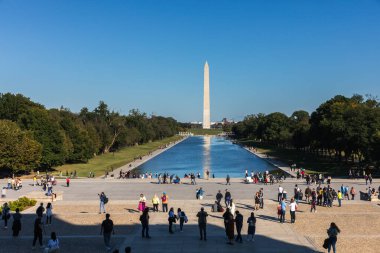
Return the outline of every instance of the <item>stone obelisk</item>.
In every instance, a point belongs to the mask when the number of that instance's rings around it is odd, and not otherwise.
[[[204,66],[204,98],[203,117],[203,129],[210,129],[210,103],[209,84],[209,66],[207,62],[207,60]]]

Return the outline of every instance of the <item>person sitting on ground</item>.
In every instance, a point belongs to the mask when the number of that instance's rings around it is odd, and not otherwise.
[[[44,253],[58,253],[59,251],[59,241],[57,237],[55,232],[52,232],[51,235],[51,237],[48,242],[47,246],[44,251]]]

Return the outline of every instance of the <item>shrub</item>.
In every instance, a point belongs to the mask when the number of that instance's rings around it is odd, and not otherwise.
[[[27,198],[28,197],[22,197],[15,201],[12,201],[8,202],[8,206],[10,207],[11,211],[15,211],[18,207],[20,211],[20,212],[30,207],[34,206],[37,202],[36,200]],[[1,207],[0,210],[2,209]]]

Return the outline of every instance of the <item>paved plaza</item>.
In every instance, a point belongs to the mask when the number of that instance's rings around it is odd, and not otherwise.
[[[47,236],[52,230],[57,232],[61,242],[61,252],[105,252],[102,238],[99,234],[101,222],[105,215],[98,215],[99,203],[97,194],[104,190],[110,200],[106,207],[115,224],[115,235],[112,239],[113,248],[131,246],[134,252],[323,252],[321,246],[330,222],[337,222],[343,231],[338,239],[338,248],[346,250],[338,252],[354,252],[350,242],[366,241],[366,252],[376,252],[374,245],[380,238],[379,224],[380,207],[375,203],[359,200],[343,202],[343,207],[324,208],[317,207],[318,212],[310,214],[308,204],[300,204],[296,224],[280,224],[277,220],[276,203],[278,185],[263,185],[245,184],[239,179],[232,179],[231,185],[226,186],[223,179],[198,180],[195,186],[186,181],[179,185],[160,185],[154,180],[130,179],[126,180],[106,179],[80,179],[72,181],[70,187],[66,187],[63,180],[59,180],[54,190],[63,192],[63,200],[54,202],[54,218],[52,226],[45,226]],[[254,212],[258,218],[255,242],[237,243],[233,246],[226,244],[222,213],[212,213],[210,205],[214,202],[217,191],[229,189],[236,204],[236,208],[244,215],[243,238],[247,232],[246,220],[253,209],[253,196],[262,186],[264,190],[265,208]],[[149,206],[152,197],[155,193],[159,195],[165,191],[169,197],[169,207],[182,208],[190,220],[185,226],[184,232],[179,233],[178,224],[174,235],[168,234],[167,213],[151,213],[150,228],[151,240],[142,240],[137,206],[139,194],[144,192]],[[35,207],[24,211],[23,224],[20,238],[12,239],[10,230],[0,230],[0,246],[8,252],[31,252],[32,226],[35,215]],[[199,241],[196,214],[202,206],[209,214],[207,231],[208,242]],[[32,186],[30,180],[25,180],[23,188],[19,191],[8,191],[7,199],[15,199],[32,191],[41,191],[39,187]],[[353,186],[359,191],[365,191],[366,187],[364,180],[335,180],[331,185],[337,190],[341,184]],[[296,183],[304,190],[307,184],[300,180],[289,179],[280,184],[291,194]],[[205,190],[205,199],[196,201],[195,190],[200,187]],[[374,185],[378,187],[379,182],[375,180]],[[287,219],[291,218],[287,212]],[[40,252],[39,248],[33,252]]]

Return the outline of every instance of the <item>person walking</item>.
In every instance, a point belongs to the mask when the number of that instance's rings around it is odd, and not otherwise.
[[[243,241],[241,234],[241,232],[243,225],[243,218],[242,213],[241,215],[239,211],[235,211],[235,222],[236,226],[237,236],[235,240],[237,242],[238,242],[242,243]]]
[[[145,238],[150,239],[151,237],[149,235],[149,209],[150,208],[146,207],[143,212],[143,213],[140,217],[140,221],[142,225],[142,238]]]
[[[329,237],[328,252],[330,252],[332,247],[334,253],[336,253],[336,248],[337,236],[340,232],[340,230],[334,222],[333,221],[330,225],[330,227],[327,231],[327,233]]]
[[[143,211],[145,210],[146,200],[146,196],[145,198],[144,194],[141,193],[140,196],[139,201],[138,210],[142,212]]]
[[[168,214],[169,228],[169,233],[172,234],[174,233],[172,227],[174,222],[175,223],[176,221],[176,217],[174,213],[174,209],[172,208],[171,207]]]
[[[111,249],[110,242],[111,238],[111,234],[115,234],[114,230],[114,226],[113,222],[110,218],[110,214],[107,213],[106,215],[106,219],[102,221],[100,234],[102,235],[103,234],[104,241],[106,249],[106,250],[110,250]]]
[[[36,212],[37,216],[41,218],[42,220],[43,214],[45,211],[45,209],[42,202],[41,204],[40,202],[40,206],[36,209]]]
[[[100,204],[99,214],[104,213],[106,213],[105,204],[108,203],[108,199],[104,193],[105,192],[101,192],[101,194],[98,194],[99,198]]]
[[[47,246],[44,251],[44,253],[58,253],[59,251],[59,241],[57,237],[55,232],[52,232],[51,235],[51,237],[48,242]]]
[[[227,174],[226,179],[226,185],[230,185],[230,178],[229,174]]]
[[[256,229],[256,219],[253,212],[251,212],[251,216],[249,217],[247,221],[248,225],[248,230],[247,241],[254,241],[254,237]]]
[[[158,206],[160,202],[159,198],[158,197],[156,193],[152,199],[153,209],[154,212],[158,212]]]
[[[18,236],[20,231],[21,231],[21,220],[22,216],[19,211],[19,208],[16,208],[15,213],[13,215],[13,225],[12,223],[13,236],[16,237]]]
[[[208,215],[206,211],[205,213],[203,206],[200,211],[197,214],[198,219],[198,223],[200,235],[200,240],[202,240],[206,241],[206,231],[207,217]]]
[[[53,215],[52,210],[53,208],[51,203],[50,202],[47,204],[46,211],[46,223],[47,225],[51,225],[52,215]]]
[[[278,202],[281,202],[281,200],[283,196],[283,192],[284,190],[282,186],[280,185],[279,184],[278,191]]]
[[[161,197],[162,207],[163,212],[168,212],[168,200],[169,200],[168,196],[164,191]]]
[[[37,240],[38,239],[40,246],[40,248],[44,248],[42,242],[42,236],[43,228],[42,217],[38,216],[35,220],[34,225],[34,236],[32,245],[32,249],[35,249],[35,245]]]
[[[182,211],[181,208],[178,208],[177,213],[177,220],[179,220],[180,224],[180,232],[183,232],[183,226],[186,221],[187,223],[187,218],[185,214],[186,213]]]
[[[2,207],[2,218],[4,221],[4,229],[7,229],[8,224],[8,220],[9,220],[11,216],[10,213],[10,209],[7,202],[5,202]]]
[[[295,219],[296,219],[295,213],[298,207],[297,203],[294,201],[294,197],[293,199],[292,197],[291,202],[289,205],[290,210],[291,222],[291,223],[295,223]]]

